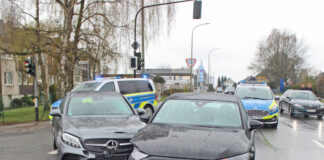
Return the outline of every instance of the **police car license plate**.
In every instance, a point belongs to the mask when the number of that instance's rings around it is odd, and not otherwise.
[[[307,112],[312,112],[313,113],[317,111],[314,109],[308,109]]]

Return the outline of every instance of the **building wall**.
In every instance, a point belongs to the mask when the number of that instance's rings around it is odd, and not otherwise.
[[[16,68],[15,62],[12,56],[1,56],[1,67],[2,89],[3,99],[5,108],[11,107],[10,106],[11,100],[15,98],[20,98],[21,96],[19,93],[18,77],[19,78]],[[12,84],[5,84],[5,72],[11,72],[12,74]]]

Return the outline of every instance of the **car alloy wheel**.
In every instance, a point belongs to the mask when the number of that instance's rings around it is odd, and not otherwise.
[[[153,108],[152,110],[151,106],[146,106],[145,108],[144,106],[145,113],[146,115],[151,116],[153,115]]]

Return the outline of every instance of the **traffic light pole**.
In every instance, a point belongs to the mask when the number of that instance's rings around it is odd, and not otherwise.
[[[35,67],[35,71],[34,84],[34,88],[35,92],[34,90],[35,96],[35,119],[37,123],[39,120],[38,106],[38,102],[37,89],[37,76],[36,61],[36,56],[33,56],[33,64]]]
[[[137,12],[135,16],[134,34],[134,41],[132,46],[134,50],[134,56],[136,56],[135,53],[136,55],[136,51],[138,48],[139,47],[137,42],[136,39],[136,33],[137,19],[138,15],[143,9],[151,7],[166,5],[179,3],[186,2],[195,1],[193,0],[181,0],[183,1],[178,1],[163,3],[154,4],[141,7]],[[134,78],[136,78],[136,68],[134,71]],[[145,63],[145,58],[143,55],[142,59],[143,57],[143,59]],[[144,42],[144,39],[143,40]]]

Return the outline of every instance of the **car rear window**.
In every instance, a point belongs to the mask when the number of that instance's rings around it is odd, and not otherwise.
[[[121,95],[122,94],[128,94],[142,92],[150,92],[154,90],[149,82],[150,81],[146,81],[142,80],[143,81],[136,80],[138,81],[118,81],[118,83]]]
[[[76,92],[81,91],[93,91],[103,82],[89,82],[85,83],[82,83],[77,86],[72,90],[73,92],[76,91]]]

